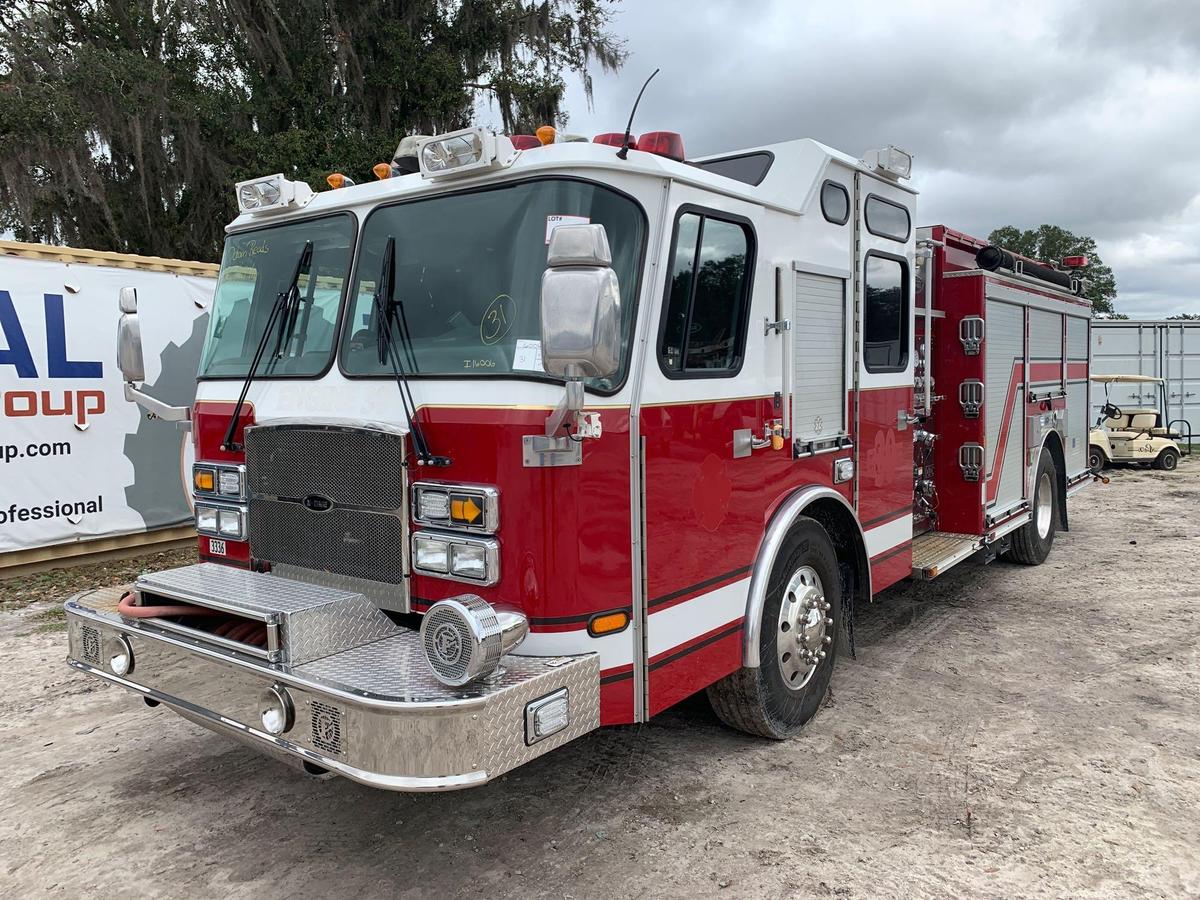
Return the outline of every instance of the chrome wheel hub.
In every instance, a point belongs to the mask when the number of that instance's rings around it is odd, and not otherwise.
[[[1049,533],[1053,508],[1053,489],[1049,472],[1044,472],[1039,480],[1035,497],[1035,515],[1037,532],[1040,539],[1045,539]]]
[[[784,682],[790,689],[798,690],[806,686],[825,657],[833,639],[830,631],[833,621],[828,614],[831,607],[825,596],[821,580],[813,568],[804,565],[794,572],[787,584],[781,604],[776,637],[778,662]]]

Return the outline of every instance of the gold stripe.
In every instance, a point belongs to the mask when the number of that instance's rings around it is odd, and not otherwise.
[[[58,262],[163,272],[204,277],[215,277],[219,268],[218,264],[157,257],[97,251],[14,241],[0,241],[0,255]]]

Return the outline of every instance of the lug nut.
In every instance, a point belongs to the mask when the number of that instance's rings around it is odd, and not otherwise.
[[[824,620],[824,625],[829,626],[833,625],[833,621],[831,617],[826,617]]]
[[[826,657],[826,652],[823,650],[819,650],[816,655],[819,659],[824,660]]]
[[[823,639],[823,643],[826,645],[830,645],[832,642],[832,638],[829,636],[825,636]]]

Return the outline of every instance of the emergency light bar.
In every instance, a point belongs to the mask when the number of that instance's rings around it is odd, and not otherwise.
[[[255,214],[291,207],[303,208],[309,203],[314,195],[309,185],[305,182],[286,179],[281,172],[271,176],[244,181],[236,184],[235,189],[240,212]]]
[[[510,138],[479,127],[473,127],[433,137],[421,142],[417,152],[421,174],[427,178],[437,178],[457,175],[486,168],[506,167],[514,161],[517,153]]]
[[[882,149],[866,151],[863,156],[862,161],[865,166],[888,176],[898,179],[907,179],[911,178],[913,154],[891,145],[890,145]]]

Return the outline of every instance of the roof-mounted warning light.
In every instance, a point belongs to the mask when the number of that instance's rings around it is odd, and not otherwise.
[[[541,141],[535,135],[510,135],[510,139],[515,149],[522,150],[534,149],[542,146]]]
[[[592,143],[618,147],[623,146],[625,136],[621,133],[602,133],[597,135],[592,139]],[[630,149],[638,149],[636,139],[630,138]]]
[[[1071,255],[1063,258],[1061,262],[1063,267],[1067,269],[1079,269],[1086,268],[1089,264],[1089,257],[1085,255]]]
[[[683,162],[685,158],[684,146],[680,133],[665,131],[651,132],[641,135],[637,142],[637,149]]]

